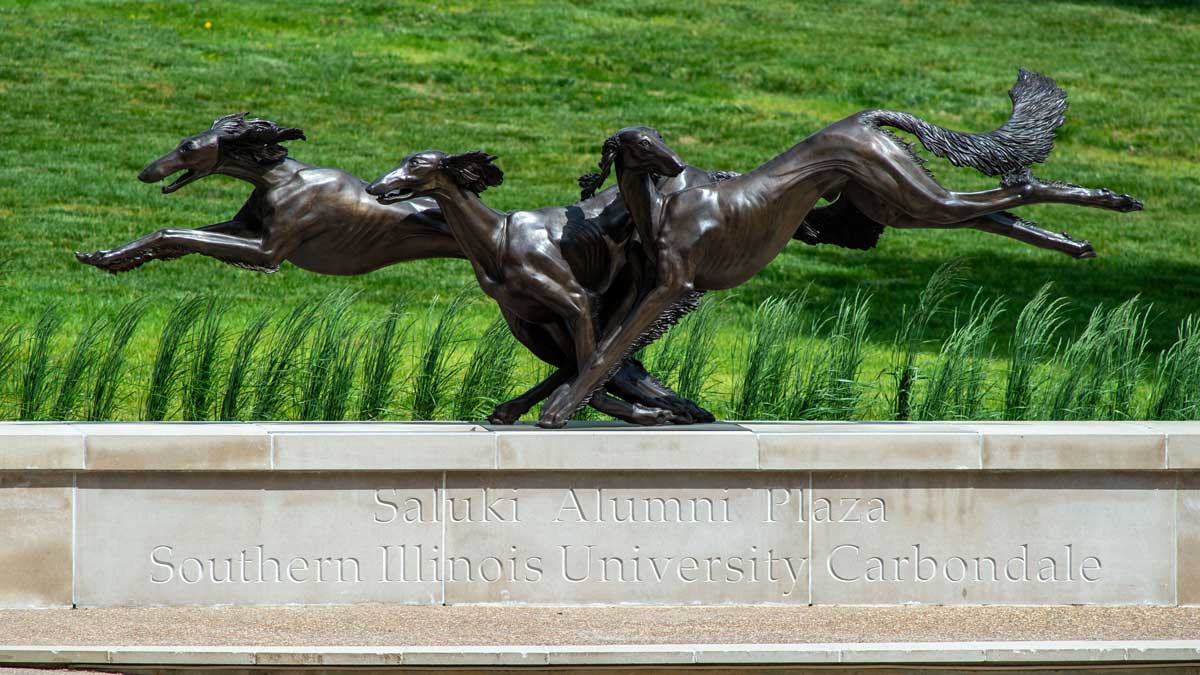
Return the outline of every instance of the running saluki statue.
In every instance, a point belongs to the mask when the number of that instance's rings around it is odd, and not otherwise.
[[[361,275],[392,264],[423,258],[467,258],[433,198],[376,199],[364,192],[365,181],[339,169],[313,166],[289,158],[284,142],[306,138],[302,131],[238,113],[218,118],[209,129],[181,140],[171,151],[148,164],[138,176],[145,183],[156,183],[183,172],[161,190],[166,195],[208,175],[222,174],[250,182],[255,189],[233,219],[194,229],[162,229],[110,250],[75,254],[83,262],[113,273],[129,271],[154,260],[172,260],[191,254],[208,256],[240,268],[271,273],[284,261],[311,272],[335,275]],[[577,281],[598,299],[597,321],[628,310],[646,262],[626,266],[626,259],[642,250],[632,239],[633,228],[615,187],[571,205],[541,210],[555,215],[556,239],[561,237]],[[627,359],[607,388],[619,397],[595,396],[599,410],[630,423],[644,424],[712,422],[712,414],[676,394],[646,371],[638,359]],[[493,423],[511,424],[574,374],[579,351],[568,331],[525,320],[512,306],[500,305],[514,336],[538,357],[560,369],[525,394],[499,405],[489,418]],[[736,175],[688,167],[680,175],[657,177],[658,188],[670,192]],[[829,243],[846,247],[835,222],[807,223],[796,237],[810,244]],[[611,300],[620,296],[625,305]]]
[[[660,333],[696,304],[699,293],[739,286],[763,269],[789,242],[819,198],[846,200],[872,222],[909,227],[979,227],[1038,244],[1047,234],[1007,213],[1008,209],[1036,203],[1063,203],[1125,212],[1140,210],[1143,204],[1129,195],[1035,178],[1029,167],[1045,160],[1052,147],[1055,130],[1064,122],[1065,94],[1050,78],[1022,70],[1011,92],[1014,112],[998,130],[983,134],[962,133],[938,127],[904,112],[868,109],[830,125],[752,171],[721,182],[668,194],[658,191],[644,171],[617,178],[653,270],[647,289],[627,315],[599,340],[595,352],[573,382],[557,389],[542,407],[539,425],[552,428],[564,425],[590,394],[604,383],[628,354]],[[1000,179],[1000,187],[978,192],[954,192],[940,186],[910,147],[885,127],[894,127],[915,134],[925,148],[959,166],[968,166]],[[636,156],[664,163],[683,163],[656,133],[634,130],[618,133],[616,163],[620,175],[623,161]],[[1092,254],[1090,246],[1071,248],[1068,241],[1065,251],[1084,257]]]
[[[226,174],[254,184],[254,192],[232,220],[192,230],[163,229],[112,250],[77,255],[80,261],[116,273],[147,263],[197,253],[252,270],[272,272],[285,260],[317,273],[355,275],[407,260],[437,257],[468,258],[483,289],[497,300],[514,336],[538,357],[560,369],[530,391],[497,407],[490,420],[510,424],[545,397],[539,425],[559,428],[585,404],[638,425],[710,421],[713,416],[653,378],[632,355],[693,308],[704,291],[737,287],[766,266],[792,239],[862,249],[873,248],[885,227],[975,228],[1084,259],[1096,255],[1088,242],[1049,232],[1008,212],[1011,208],[1034,203],[1064,203],[1123,211],[1138,211],[1142,205],[1131,196],[1035,178],[1029,168],[1047,158],[1066,109],[1065,93],[1048,78],[1022,70],[1012,91],[1013,113],[1000,129],[979,135],[940,128],[906,113],[870,109],[834,123],[746,175],[710,172],[685,164],[652,128],[626,127],[603,143],[600,172],[581,178],[582,200],[567,206],[503,213],[484,206],[477,194],[503,180],[494,158],[484,153],[419,152],[371,185],[338,169],[308,166],[288,157],[282,142],[305,138],[301,131],[239,114],[224,117],[147,166],[138,178],[149,183],[185,172],[162,190],[169,193],[209,174]],[[888,127],[909,131],[933,154],[1001,179],[999,188],[977,192],[952,192],[939,185],[917,154]],[[596,192],[614,167],[619,187]]]
[[[283,142],[305,138],[302,131],[240,114],[221,117],[207,130],[183,139],[174,149],[147,165],[139,175],[141,181],[154,184],[182,171],[182,175],[161,190],[168,194],[210,174],[223,174],[250,182],[255,190],[235,216],[228,221],[195,229],[163,229],[111,250],[76,254],[80,261],[114,273],[132,270],[152,260],[170,260],[190,254],[202,254],[245,269],[272,273],[286,260],[305,270],[333,275],[357,275],[403,261],[431,258],[464,258],[464,253],[432,198],[393,200],[385,206],[364,190],[366,182],[337,168],[315,167],[289,158]],[[625,401],[605,397],[601,403],[602,411],[629,422],[642,424],[711,422],[711,414],[676,394],[648,373],[636,359],[628,359],[608,387]],[[572,370],[548,380],[556,385],[572,375],[575,360],[560,353],[560,344],[537,325],[506,312],[513,335],[535,355],[555,366],[570,365]],[[605,231],[632,231],[617,190],[612,188],[581,205],[591,225]],[[497,407],[490,421],[510,424],[554,389],[542,386]],[[614,264],[603,273],[619,277],[622,265]]]

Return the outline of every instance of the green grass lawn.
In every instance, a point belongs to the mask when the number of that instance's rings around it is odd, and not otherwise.
[[[286,265],[274,276],[251,273],[196,256],[112,277],[75,262],[72,251],[107,248],[162,227],[197,227],[231,218],[249,192],[249,185],[226,177],[209,177],[167,197],[134,179],[139,168],[221,115],[241,110],[307,131],[309,141],[291,143],[293,157],[373,178],[412,150],[481,148],[499,156],[506,183],[485,196],[494,207],[509,209],[568,203],[578,196],[574,178],[594,166],[602,139],[622,125],[653,124],[690,164],[747,171],[828,123],[866,107],[894,107],[959,130],[984,131],[999,125],[1009,113],[1006,93],[1020,66],[1047,73],[1069,92],[1071,107],[1055,151],[1038,175],[1132,193],[1146,202],[1145,212],[1125,215],[1065,206],[1030,207],[1022,215],[1094,242],[1100,258],[1081,262],[999,237],[968,231],[888,231],[875,251],[863,252],[794,244],[756,279],[722,295],[719,346],[732,344],[736,329],[763,299],[806,289],[813,304],[828,305],[860,288],[873,297],[870,353],[881,353],[933,270],[952,257],[970,258],[970,284],[1013,301],[997,325],[994,347],[1002,358],[1019,308],[1048,280],[1071,301],[1071,329],[1078,331],[1096,304],[1114,305],[1138,293],[1152,308],[1151,347],[1166,348],[1200,297],[1200,223],[1192,213],[1200,204],[1200,6],[1193,2],[926,2],[887,0],[856,2],[518,3],[268,2],[9,2],[0,7],[0,323],[32,324],[47,304],[62,307],[70,329],[133,298],[151,297],[157,307],[134,340],[133,362],[148,363],[166,307],[197,291],[231,300],[230,327],[265,308],[299,303],[344,289],[357,290],[363,315],[378,316],[399,296],[422,306],[473,281],[464,261],[414,261],[355,278],[320,277]],[[934,160],[930,167],[952,189],[982,189],[992,181]],[[479,334],[495,314],[490,302],[475,302],[464,325]],[[950,332],[948,313],[934,318],[932,334]],[[870,356],[867,371],[874,374],[884,362]]]

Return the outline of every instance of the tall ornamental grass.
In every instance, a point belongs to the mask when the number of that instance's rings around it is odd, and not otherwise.
[[[484,419],[499,404],[508,399],[513,389],[520,346],[510,333],[507,323],[503,318],[496,318],[477,341],[470,357],[455,401],[453,418],[463,420]]]
[[[301,376],[297,378],[297,405],[300,419],[337,421],[343,419],[349,406],[350,386],[356,365],[353,347],[359,329],[350,311],[354,298],[351,294],[337,294],[319,305],[311,338],[308,344]]]
[[[300,304],[274,324],[266,346],[261,353],[253,388],[253,401],[250,414],[251,419],[260,420],[278,419],[287,414],[285,409],[288,379],[299,360],[301,347],[312,329],[323,303]],[[326,302],[336,302],[336,298],[329,298]]]
[[[653,345],[639,354],[644,364],[654,375],[684,398],[697,400],[707,393],[709,383],[717,367],[716,346],[719,329],[717,302],[708,294],[701,301],[698,307],[687,315]]]
[[[52,306],[45,309],[39,316],[26,342],[24,365],[20,374],[19,419],[32,420],[41,419],[50,395],[51,360],[53,355],[52,342],[63,322],[63,316],[57,307]]]
[[[1109,310],[1101,306],[1094,309],[1086,325],[1076,338],[1069,342],[1052,365],[1053,371],[1045,387],[1038,416],[1042,419],[1059,420],[1124,419],[1135,418],[1137,387],[1144,371],[1148,342],[1147,329],[1150,307],[1141,307],[1139,299],[1135,297]]]
[[[796,335],[803,329],[805,296],[790,295],[782,298],[771,298],[760,304],[749,325],[749,335],[740,358],[735,358],[735,375],[739,375],[732,392],[730,411],[733,418],[746,420],[773,416],[784,397],[794,365]]]
[[[984,299],[977,295],[963,320],[956,316],[954,329],[943,342],[936,359],[929,369],[928,380],[915,410],[915,419],[926,420],[957,419],[976,419],[983,416],[985,395],[988,389],[987,367],[993,355],[988,341],[1002,310],[1001,301]]]
[[[157,421],[166,419],[177,384],[184,369],[184,364],[181,355],[184,349],[184,343],[193,325],[201,316],[206,302],[204,298],[193,297],[176,305],[169,315],[159,336],[158,345],[149,380],[146,385],[142,420]]]
[[[962,283],[965,270],[965,262],[958,258],[944,264],[935,271],[919,295],[915,309],[903,308],[901,326],[893,341],[893,366],[888,375],[892,381],[891,398],[891,418],[899,420],[911,419],[914,393],[919,378],[918,357],[926,341],[929,325],[956,293]]]
[[[1181,322],[1176,341],[1159,352],[1149,349],[1150,308],[1135,297],[1114,307],[1097,306],[1080,326],[1069,325],[1067,301],[1046,285],[1020,307],[1013,334],[1000,338],[997,330],[1007,299],[977,294],[963,305],[955,304],[964,269],[957,261],[938,270],[904,312],[906,328],[889,337],[871,334],[871,297],[861,291],[819,308],[802,294],[767,299],[733,331],[723,329],[718,305],[709,299],[640,356],[652,374],[724,419],[850,420],[854,419],[1053,420],[1200,419],[1200,317]],[[380,317],[364,314],[352,294],[336,294],[287,307],[252,312],[235,323],[223,299],[196,295],[162,308],[140,300],[65,328],[65,316],[50,306],[29,325],[0,326],[0,418],[31,420],[287,420],[482,419],[497,405],[552,372],[517,343],[502,320],[494,319],[472,336],[474,294],[466,291],[417,313],[400,300]],[[586,408],[580,419],[605,418]],[[153,316],[154,332],[140,328]],[[132,355],[149,355],[139,364]]]
[[[1052,284],[1046,283],[1022,309],[1018,316],[1015,329],[1009,341],[1009,361],[1006,375],[1005,392],[1001,416],[1007,420],[1023,420],[1030,415],[1035,392],[1044,388],[1047,376],[1042,366],[1054,353],[1056,346],[1055,338],[1066,322],[1065,313],[1068,301],[1064,298],[1051,298]]]
[[[397,396],[396,370],[401,351],[410,332],[411,322],[404,320],[404,300],[397,300],[390,309],[386,317],[375,327],[364,332],[366,343],[363,351],[362,380],[359,389],[357,408],[357,418],[361,420],[377,419],[384,416]]]
[[[103,421],[117,418],[118,394],[121,384],[125,378],[128,348],[149,306],[144,300],[136,300],[126,305],[119,310],[109,324],[110,334],[97,355],[97,359],[91,372],[92,381],[85,419],[91,421]]]
[[[244,393],[256,363],[256,355],[261,353],[260,347],[273,316],[271,310],[266,310],[251,318],[242,329],[238,336],[228,360],[228,367],[225,378],[224,390],[220,397],[217,419],[226,421],[243,419],[245,414],[245,403],[248,396]]]
[[[96,317],[86,323],[75,338],[57,377],[59,383],[56,397],[50,412],[50,419],[63,420],[74,419],[91,370],[99,363],[94,351],[102,336],[105,322],[101,317]]]
[[[433,419],[449,388],[454,369],[451,359],[455,344],[462,340],[460,321],[468,297],[465,289],[439,309],[435,301],[428,311],[426,323],[434,325],[427,337],[418,361],[413,383],[412,420]]]
[[[811,329],[801,338],[802,344],[795,351],[793,367],[792,386],[784,398],[780,417],[787,419],[834,419],[855,417],[864,386],[858,381],[859,370],[863,361],[870,310],[870,298],[859,291],[853,297],[841,299],[833,309],[832,315],[814,318],[810,321]]]
[[[19,359],[21,334],[19,324],[10,324],[0,330],[0,382],[5,382]]]
[[[1177,341],[1157,357],[1151,393],[1144,415],[1147,419],[1168,420],[1190,420],[1200,418],[1200,323],[1196,316],[1189,316],[1180,326]]]
[[[228,306],[213,296],[204,300],[199,316],[192,330],[185,348],[184,366],[184,377],[182,387],[182,418],[192,420],[208,420],[213,417],[216,400],[218,376],[218,360],[224,336],[220,325]]]

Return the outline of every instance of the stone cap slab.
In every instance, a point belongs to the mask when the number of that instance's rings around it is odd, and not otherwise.
[[[1168,467],[1172,469],[1200,469],[1200,423],[1194,422],[1177,422],[1164,421],[1160,422],[1146,422],[1145,426],[1155,432],[1166,434],[1166,451]]]
[[[739,425],[723,423],[685,426],[668,429],[639,427],[616,423],[594,423],[590,424],[573,424],[562,430],[547,430],[524,424],[507,427],[490,427],[496,438],[498,470],[755,470],[759,468],[758,443],[755,433]]]
[[[980,434],[976,431],[953,423],[763,423],[747,422],[740,425],[754,432],[758,438],[761,468],[775,470],[959,470],[980,468]]]
[[[317,423],[259,424],[271,438],[272,468],[283,471],[310,471],[429,470],[478,470],[495,468],[496,439],[481,426],[469,423],[353,423],[337,424]]]
[[[524,470],[790,471],[1200,471],[1200,422],[738,422],[666,428],[649,428],[602,422],[573,423],[562,430],[543,430],[531,424],[499,426],[468,422],[215,423],[42,423],[0,422],[0,471],[241,471],[433,471]]]
[[[264,429],[251,424],[153,423],[90,423],[74,425],[84,434],[85,469],[99,471],[246,471],[267,470],[271,468],[270,440]]]
[[[1128,422],[1085,422],[989,423],[985,422],[968,425],[981,435],[981,460],[983,469],[1040,470],[1161,470],[1167,468],[1167,432],[1142,423]]]
[[[84,435],[81,430],[67,424],[12,422],[0,423],[0,470],[8,471],[43,470],[79,470],[85,468],[84,460],[85,452]]]
[[[1188,662],[1200,659],[1200,640],[1164,640],[1158,641],[1025,641],[755,644],[509,645],[404,646],[396,647],[299,646],[295,647],[253,646],[0,646],[0,664],[95,666],[270,666],[385,667],[392,666],[477,667],[499,666],[732,665],[737,666],[811,664],[882,665],[945,663],[966,664],[1011,664],[1034,663],[1060,665],[1107,663],[1118,664]]]

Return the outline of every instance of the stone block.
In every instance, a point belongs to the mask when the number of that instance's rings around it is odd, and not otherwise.
[[[75,425],[84,432],[85,439],[87,470],[99,471],[241,471],[270,469],[270,442],[266,431],[252,424],[226,423],[174,423],[140,424],[105,423]]]
[[[442,602],[441,583],[433,569],[416,567],[415,554],[406,562],[393,555],[399,546],[429,557],[439,557],[442,545],[441,473],[356,474],[180,473],[91,473],[78,476],[76,595],[79,606],[338,604],[362,602],[430,604]]]
[[[804,604],[808,602],[808,531],[800,518],[808,477],[807,473],[531,472],[527,473],[449,473],[446,496],[454,501],[448,520],[446,603],[692,604],[755,603]]]
[[[897,423],[745,423],[740,425],[758,434],[761,468],[775,470],[959,470],[980,468],[980,436],[978,432],[946,424]]]
[[[474,666],[493,668],[509,666],[525,667],[530,666],[545,666],[549,664],[549,648],[544,646],[462,646],[452,647],[430,646],[417,646],[404,649],[402,662],[405,666],[420,667],[455,668]]]
[[[1112,663],[1126,661],[1127,650],[1123,642],[1081,641],[1059,641],[1057,642],[1036,642],[1016,643],[1008,642],[986,643],[985,660],[991,663],[1072,663],[1105,662]]]
[[[674,665],[684,664],[691,665],[694,661],[695,645],[662,645],[641,644],[634,646],[613,646],[607,645],[585,646],[551,646],[548,651],[548,663],[552,666],[598,667],[619,666]]]
[[[711,668],[718,664],[734,664],[752,666],[769,666],[773,664],[830,664],[839,663],[843,644],[741,644],[719,645],[709,644],[696,646],[693,657],[696,664]]]
[[[1177,542],[1178,605],[1200,605],[1200,473],[1187,473],[1179,476],[1177,497]]]
[[[72,601],[72,476],[68,474],[54,474],[5,472],[0,475],[0,591],[0,607],[37,607],[70,606]]]
[[[843,646],[838,650],[839,662],[849,664],[943,663],[970,664],[977,664],[985,661],[985,643],[959,642],[950,644],[931,642],[908,642],[904,643],[859,643]]]
[[[405,470],[477,470],[494,468],[496,461],[495,437],[480,426],[469,424],[318,424],[264,425],[272,440],[273,466],[276,470],[400,471]]]
[[[68,424],[26,423],[0,423],[0,470],[7,471],[42,470],[71,470],[84,468],[84,438],[82,433]]]
[[[20,667],[36,665],[39,669],[49,666],[72,666],[108,664],[110,647],[104,646],[55,645],[44,646],[39,645],[5,645],[0,648],[0,664],[4,664],[5,672],[20,675]],[[31,666],[24,675],[36,675]],[[15,666],[9,664],[20,664]]]
[[[758,449],[756,437],[752,432],[731,424],[698,425],[667,430],[611,425],[590,424],[569,427],[563,430],[547,431],[528,426],[494,427],[497,440],[498,468],[504,470],[721,470],[758,469]]]
[[[1166,434],[1166,451],[1168,468],[1175,470],[1195,470],[1200,469],[1200,425],[1195,422],[1188,422],[1180,421],[1174,422],[1166,421],[1164,422],[1145,422],[1145,426],[1154,432]]]
[[[1143,424],[1124,422],[1030,422],[1026,423],[978,423],[964,426],[978,430],[982,435],[983,449],[982,468],[987,469],[1012,470],[1095,470],[1110,471],[1133,470],[1161,470],[1166,468],[1166,433],[1155,431]]]
[[[816,474],[811,492],[813,604],[1171,604],[1175,602],[1174,485],[1174,477],[1165,474],[1025,473],[855,473]]]
[[[223,670],[228,667],[251,666],[256,663],[256,647],[214,646],[204,645],[190,646],[165,646],[141,645],[131,646],[122,645],[109,647],[106,656],[109,664],[125,666],[183,666],[191,668],[217,667]]]

